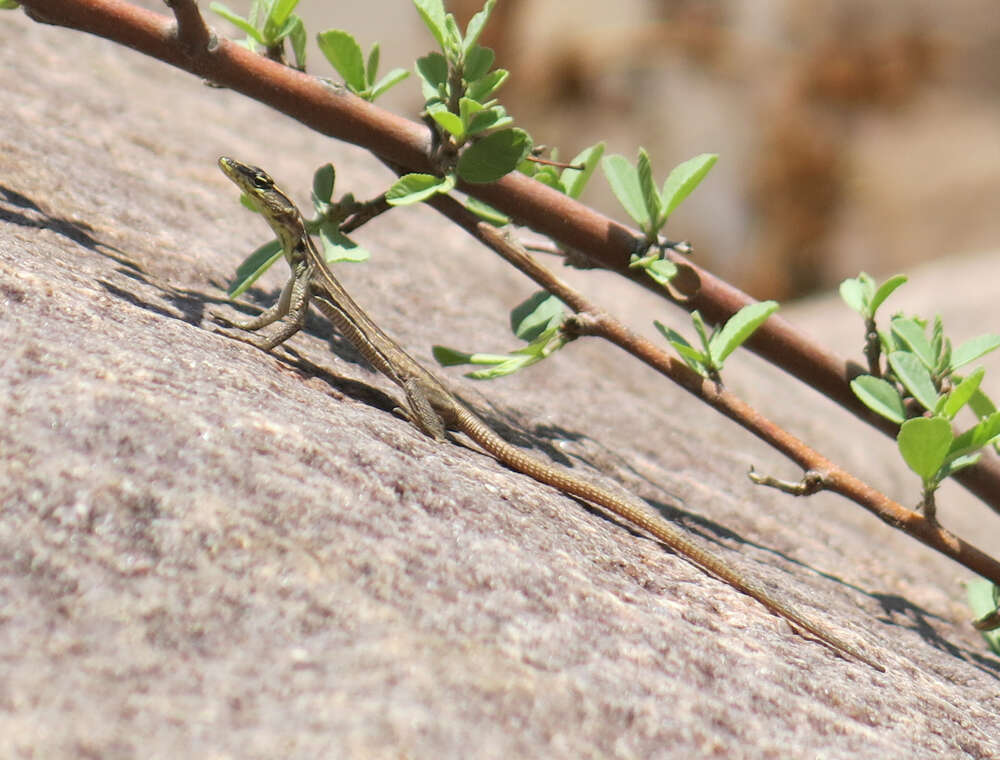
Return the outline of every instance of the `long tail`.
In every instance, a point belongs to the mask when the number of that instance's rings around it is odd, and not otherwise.
[[[718,556],[696,544],[681,530],[663,519],[605,489],[580,479],[526,454],[503,439],[468,410],[462,409],[459,415],[459,427],[477,443],[502,463],[542,483],[601,506],[647,531],[675,551],[726,583],[748,595],[838,652],[864,663],[880,672],[886,672],[883,666],[863,653],[854,645],[826,631],[820,626],[775,597],[760,583],[745,576]]]

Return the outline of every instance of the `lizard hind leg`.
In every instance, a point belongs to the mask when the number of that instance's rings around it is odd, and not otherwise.
[[[446,441],[446,430],[444,422],[427,397],[416,380],[411,378],[400,383],[406,397],[405,408],[397,410],[410,422],[424,433],[438,441]]]

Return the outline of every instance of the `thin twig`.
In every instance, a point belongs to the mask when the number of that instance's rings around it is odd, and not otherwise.
[[[347,234],[359,228],[373,219],[389,210],[393,207],[388,204],[384,193],[377,197],[360,205],[347,219],[340,227],[341,232]]]
[[[183,48],[192,56],[202,52],[207,52],[215,39],[214,34],[206,25],[195,0],[165,0],[166,4],[171,8],[177,21],[177,36]]]
[[[751,466],[748,476],[751,481],[758,485],[774,488],[788,494],[796,496],[808,496],[819,492],[826,487],[822,473],[807,471],[799,481],[790,481],[777,478],[773,476],[759,474]]]
[[[451,197],[438,195],[428,201],[431,206],[467,231],[568,306],[577,315],[570,323],[576,334],[602,337],[639,359],[781,452],[804,470],[809,489],[817,490],[821,487],[839,494],[862,506],[888,524],[906,533],[994,583],[1000,583],[1000,563],[989,555],[942,528],[938,523],[902,506],[821,455],[721,386],[701,376],[684,363],[628,329],[605,311],[592,304],[581,294],[540,264],[507,235],[477,217]]]

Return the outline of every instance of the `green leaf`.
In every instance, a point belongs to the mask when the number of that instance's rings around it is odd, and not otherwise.
[[[878,331],[880,342],[882,347],[883,353],[887,354],[893,351],[900,350],[904,350],[905,346],[901,340],[895,334],[890,331]]]
[[[291,42],[297,68],[303,71],[305,70],[306,58],[307,36],[305,26],[300,17],[296,16],[290,20],[290,23],[284,33]]]
[[[266,21],[271,9],[272,0],[251,0],[250,10],[246,18],[256,26],[262,26]]]
[[[925,328],[913,319],[898,317],[891,321],[892,332],[916,355],[928,370],[934,370],[937,357],[930,342],[926,337]]]
[[[493,94],[498,89],[502,86],[509,76],[509,71],[502,69],[497,69],[474,80],[469,82],[466,88],[466,96],[481,103],[485,103]]]
[[[873,295],[870,296],[868,305],[869,315],[873,317],[878,309],[891,294],[899,287],[907,281],[907,277],[903,275],[895,275],[882,284]]]
[[[465,202],[465,207],[485,221],[495,226],[500,227],[504,226],[510,223],[510,218],[498,210],[487,204],[471,196],[467,196]]]
[[[998,587],[986,579],[976,578],[966,583],[966,589],[968,604],[976,620],[987,619],[995,614],[998,608]],[[982,635],[994,653],[1000,654],[1000,628],[991,630],[981,630]]]
[[[443,109],[429,111],[430,115],[436,123],[460,141],[465,137],[465,127],[460,116]]]
[[[471,52],[474,48],[487,22],[495,4],[496,0],[487,0],[482,9],[482,10],[473,15],[467,26],[464,40],[463,51],[463,56],[467,63]]]
[[[378,42],[374,43],[367,59],[365,70],[365,77],[368,88],[375,82],[380,61],[380,47]]]
[[[691,346],[679,344],[675,342],[671,342],[671,344],[683,360],[695,371],[704,377],[708,377],[710,373],[710,364],[708,359],[703,352],[699,351]]]
[[[531,139],[525,131],[517,128],[511,128],[492,133],[472,144],[461,153],[457,166],[458,175],[464,180],[471,183],[484,183],[496,181],[516,168],[519,162],[530,152],[532,145]]]
[[[1000,412],[996,412],[955,438],[948,452],[948,458],[952,459],[976,452],[983,447],[989,444],[1000,435]]]
[[[370,258],[370,252],[360,246],[337,229],[335,225],[325,224],[320,227],[319,234],[324,254],[325,261],[329,263],[341,261],[363,262]]]
[[[11,10],[15,9],[19,7],[19,3],[14,0],[0,0],[0,10]]]
[[[913,397],[927,410],[933,410],[937,405],[938,393],[932,381],[928,370],[921,360],[914,354],[906,351],[892,351],[887,357],[892,370],[900,381]]]
[[[492,108],[481,110],[474,115],[468,122],[467,132],[471,135],[488,130],[507,126],[514,120],[507,116],[503,108],[499,106],[494,106]]]
[[[528,175],[534,179],[562,193],[562,188],[560,184],[558,174],[554,167],[548,166],[540,166],[529,160],[525,160],[519,166],[519,171]]]
[[[942,415],[952,420],[965,404],[969,402],[973,395],[977,391],[985,373],[984,368],[978,368],[973,374],[963,379],[946,397],[940,411]]]
[[[476,45],[466,54],[464,63],[463,76],[467,82],[472,82],[485,76],[494,63],[495,58],[495,54],[492,49]]]
[[[1000,336],[988,334],[965,341],[952,352],[950,368],[954,370],[963,366],[1000,347]]]
[[[602,141],[583,150],[568,163],[572,165],[583,165],[583,170],[568,168],[563,170],[560,176],[560,182],[566,195],[572,198],[578,198],[598,165],[605,149],[605,143]]]
[[[672,170],[665,181],[661,195],[663,206],[662,214],[665,221],[688,195],[696,188],[715,164],[718,158],[718,154],[701,154],[680,164]]]
[[[981,457],[981,453],[969,455],[965,455],[952,459],[949,457],[939,474],[939,479],[942,481],[960,470],[973,465],[977,463]]]
[[[437,193],[448,193],[454,186],[454,176],[440,177],[434,175],[418,173],[412,173],[400,177],[389,189],[386,193],[386,200],[388,204],[393,206],[408,205],[422,201]]]
[[[473,363],[474,354],[463,352],[447,347],[435,344],[432,348],[432,354],[441,366],[456,366]]]
[[[283,256],[283,250],[280,241],[275,239],[259,247],[239,265],[234,279],[227,289],[227,293],[230,298],[236,298],[244,292],[272,265]]]
[[[648,154],[641,146],[638,151],[637,174],[638,178],[646,213],[652,224],[650,232],[650,238],[657,233],[661,225],[661,198],[653,181],[651,164]]]
[[[260,213],[260,209],[254,199],[253,199],[245,193],[241,193],[239,201],[243,206],[254,213]]]
[[[489,380],[512,374],[540,361],[544,357],[540,356],[522,356],[508,355],[505,361],[501,362],[497,362],[494,366],[488,369],[478,370],[466,373],[464,376],[475,380]]]
[[[704,354],[693,347],[681,334],[659,322],[654,320],[654,324],[684,361],[689,366],[701,375],[707,377],[709,358]]]
[[[400,68],[394,68],[389,72],[371,88],[369,100],[374,101],[389,89],[397,84],[404,79],[409,76],[409,72]]]
[[[713,363],[717,368],[721,368],[726,358],[737,348],[741,345],[780,307],[776,301],[770,300],[747,305],[742,308],[727,321],[723,328],[713,335],[710,341],[710,357]]]
[[[702,350],[709,364],[711,363],[710,339],[706,325],[698,310],[694,310],[690,315],[692,322],[700,341]]]
[[[662,335],[671,343],[677,343],[681,345],[690,347],[690,343],[679,333],[673,329],[656,320],[654,320],[653,324]]]
[[[940,343],[935,340],[934,347],[937,352],[937,360],[934,372],[935,377],[941,377],[952,374],[951,364],[952,350],[951,340],[944,337]]]
[[[248,21],[231,10],[221,2],[211,2],[210,9],[218,15],[225,19],[246,33],[250,38],[263,45],[264,40],[259,31]]]
[[[485,107],[479,102],[467,97],[461,97],[459,100],[459,115],[461,116],[463,123],[468,124],[470,119],[473,115],[484,111]]]
[[[544,358],[543,354],[539,352],[528,354],[507,354],[503,355],[480,353],[465,353],[444,346],[434,345],[431,350],[435,358],[442,366],[454,366],[466,364],[479,365],[487,365],[488,369],[474,371],[464,374],[469,378],[481,380],[492,379],[511,374]]]
[[[278,30],[272,34],[270,40],[275,44],[283,41],[290,35],[291,35],[297,24],[301,25],[301,21],[296,15],[286,19],[279,25],[276,24],[272,26]],[[269,25],[268,29],[273,29]]]
[[[898,424],[902,423],[906,418],[906,414],[903,400],[893,385],[885,380],[869,375],[862,375],[851,381],[850,386],[856,397],[870,409],[876,413]]]
[[[321,51],[327,59],[343,78],[349,89],[355,92],[360,92],[366,89],[368,84],[366,76],[364,58],[360,47],[353,36],[346,31],[335,29],[330,29],[317,34],[317,41]]]
[[[318,168],[315,172],[313,178],[312,189],[314,200],[318,200],[324,204],[329,204],[331,200],[335,184],[336,171],[331,163],[326,163]]]
[[[445,23],[445,12],[442,0],[413,0],[415,6],[423,21],[434,37],[443,52],[446,48],[445,41],[446,30]]]
[[[610,186],[616,197],[629,215],[640,227],[645,232],[650,229],[651,223],[643,198],[639,177],[636,168],[632,166],[624,156],[615,154],[604,158],[601,165]]]
[[[446,58],[439,53],[431,53],[416,60],[416,69],[423,82],[426,86],[425,97],[429,96],[428,91],[433,94],[440,94],[447,83],[448,77],[448,66]]]
[[[648,276],[662,286],[667,286],[677,274],[678,268],[674,263],[668,260],[657,258],[643,263],[640,265],[646,272]]]
[[[839,292],[842,299],[848,306],[866,318],[869,316],[868,306],[865,295],[865,290],[862,283],[858,279],[852,278],[848,278],[841,282],[839,288]]]
[[[953,436],[950,421],[941,417],[925,418],[921,417],[908,420],[903,423],[897,436],[897,444],[904,461],[921,478],[925,485],[936,482],[935,477],[942,466],[952,444]]]
[[[298,4],[299,0],[275,0],[271,6],[268,16],[268,20],[276,27],[284,25]]]
[[[556,297],[545,291],[538,291],[513,309],[510,315],[510,323],[512,331],[519,339],[529,342],[537,340],[543,333],[558,328],[565,319],[566,313],[563,303]]]
[[[969,405],[977,418],[984,419],[997,411],[997,407],[992,401],[981,389],[977,389],[970,398]]]
[[[445,55],[452,61],[456,61],[462,54],[462,34],[452,13],[448,13],[445,17]]]

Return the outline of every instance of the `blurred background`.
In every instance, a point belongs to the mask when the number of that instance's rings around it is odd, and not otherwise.
[[[660,182],[675,164],[703,151],[721,154],[718,164],[668,223],[667,236],[692,241],[697,261],[758,298],[790,299],[832,286],[862,269],[878,277],[909,269],[920,260],[1000,249],[1000,10],[997,0],[883,0],[877,4],[860,0],[621,0],[614,4],[592,0],[499,0],[482,42],[497,51],[497,64],[512,71],[500,101],[537,142],[558,147],[564,159],[599,139],[634,161],[638,145],[649,150]],[[310,31],[309,70],[327,76],[331,71],[314,44],[315,32],[330,27],[350,30],[366,50],[376,40],[382,44],[382,70],[409,64],[433,48],[432,40],[409,0],[369,0],[359,4],[303,0],[298,9]],[[379,103],[414,118],[423,103],[413,76]],[[601,176],[596,176],[583,200],[627,222]],[[483,0],[445,0],[463,25]],[[249,2],[231,2],[233,10],[245,10]]]

